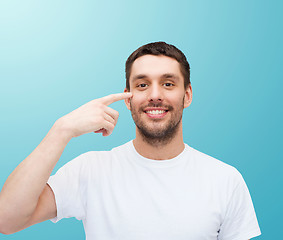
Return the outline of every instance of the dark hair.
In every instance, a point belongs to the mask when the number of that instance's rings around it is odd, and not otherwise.
[[[185,89],[187,88],[190,83],[190,66],[183,52],[173,45],[165,43],[166,42],[154,42],[142,46],[133,52],[128,58],[126,62],[125,70],[126,74],[126,87],[129,91],[130,89],[129,78],[130,78],[132,63],[138,58],[145,55],[162,55],[170,57],[176,59],[179,63],[181,72],[184,78],[184,85]]]

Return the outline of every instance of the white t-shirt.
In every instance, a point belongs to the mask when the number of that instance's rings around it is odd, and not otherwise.
[[[75,217],[83,222],[87,240],[94,240],[212,240],[246,240],[261,234],[251,198],[247,187],[241,175],[235,168],[185,145],[184,151],[175,158],[167,160],[153,160],[145,158],[138,154],[131,141],[123,145],[115,148],[110,151],[92,151],[82,154],[59,169],[55,175],[50,177],[48,183],[54,192],[57,206],[57,217],[51,220],[56,222],[63,218]]]

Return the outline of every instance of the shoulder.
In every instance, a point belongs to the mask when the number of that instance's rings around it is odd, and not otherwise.
[[[78,156],[66,164],[72,166],[76,168],[81,167],[86,168],[90,168],[93,166],[99,167],[101,165],[106,166],[112,162],[116,159],[119,159],[119,156],[124,156],[128,149],[130,142],[129,142],[122,145],[115,147],[112,149],[108,151],[89,151],[82,154]]]
[[[89,176],[99,176],[102,174],[108,173],[112,168],[117,166],[120,161],[121,157],[119,157],[125,150],[127,143],[118,147],[116,147],[109,151],[89,151],[81,154],[71,160],[58,169],[55,175],[52,176],[49,181],[51,182],[53,178],[67,177],[78,178],[87,181]]]
[[[209,155],[199,151],[189,146],[190,157],[193,164],[195,168],[197,168],[199,172],[214,180],[218,179],[220,181],[233,181],[236,183],[242,181],[242,176],[240,172],[233,166],[226,163]]]

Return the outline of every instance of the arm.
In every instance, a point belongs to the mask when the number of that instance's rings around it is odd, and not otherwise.
[[[21,230],[29,226],[52,218],[56,216],[56,207],[54,195],[50,187],[46,184],[52,171],[62,154],[66,146],[72,137],[76,137],[89,132],[101,132],[103,136],[107,136],[111,134],[117,122],[118,116],[118,112],[106,106],[114,102],[131,97],[131,94],[123,93],[110,95],[100,99],[94,100],[84,105],[56,121],[46,136],[33,152],[22,162],[18,166],[11,174],[6,181],[0,193],[0,232],[6,234],[10,234]]]
[[[64,149],[71,138],[62,129],[60,121],[57,121],[39,145],[11,174],[6,181],[0,194],[0,230],[4,233],[11,233],[22,229],[27,223],[36,208],[40,196],[52,171],[60,157]],[[52,210],[52,217],[56,212],[56,208]]]

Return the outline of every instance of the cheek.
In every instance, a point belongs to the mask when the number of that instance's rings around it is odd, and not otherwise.
[[[140,92],[138,93],[133,93],[133,95],[130,101],[131,109],[129,110],[136,112],[141,112],[142,110],[148,103],[146,100],[145,95]]]
[[[183,92],[180,92],[176,93],[170,94],[170,96],[168,96],[168,100],[171,101],[169,102],[175,105],[179,105],[179,104],[183,103],[184,95],[184,93]]]
[[[132,98],[131,99],[131,103],[137,105],[137,104],[141,104],[145,102],[146,97],[144,96],[146,95],[141,92],[137,92],[137,93],[132,92],[133,94]]]
[[[178,110],[183,110],[184,108],[184,96],[180,94],[180,95],[173,99],[170,99],[172,100],[168,103],[173,106],[175,110],[180,111]]]

